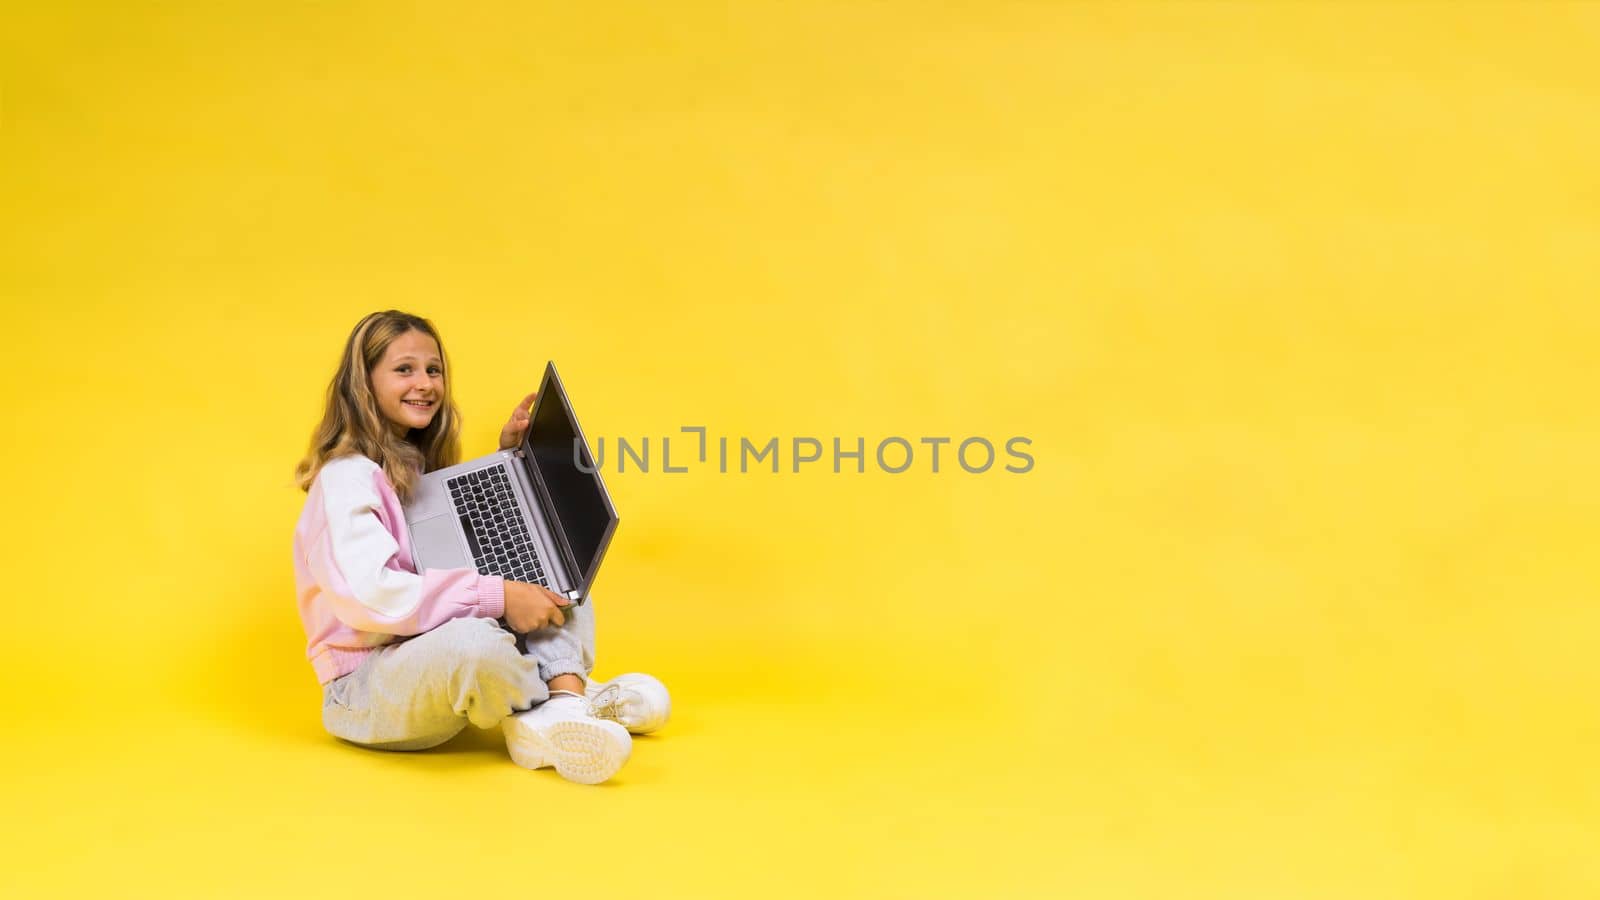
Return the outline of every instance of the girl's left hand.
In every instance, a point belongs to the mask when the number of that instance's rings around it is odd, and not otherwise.
[[[514,410],[510,419],[502,430],[499,441],[499,450],[505,450],[515,449],[520,446],[530,423],[530,410],[538,392],[534,392],[525,397]]]

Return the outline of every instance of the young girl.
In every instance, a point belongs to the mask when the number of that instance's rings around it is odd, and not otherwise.
[[[329,733],[362,746],[389,750],[420,750],[443,744],[471,722],[481,728],[502,724],[512,761],[527,768],[551,767],[568,780],[594,785],[614,775],[631,754],[631,733],[646,733],[663,725],[669,712],[669,696],[659,680],[634,672],[607,683],[590,681],[594,643],[591,603],[569,608],[566,598],[544,588],[466,569],[415,569],[402,510],[421,474],[459,462],[459,413],[451,399],[447,358],[435,328],[423,318],[393,310],[369,314],[353,328],[328,392],[326,411],[295,476],[309,496],[293,536],[299,613],[308,636],[308,657],[324,690],[323,721]],[[529,422],[530,395],[520,403],[499,437],[502,450],[519,446]]]

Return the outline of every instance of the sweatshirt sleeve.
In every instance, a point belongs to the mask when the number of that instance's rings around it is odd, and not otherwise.
[[[330,464],[320,473],[326,526],[308,547],[308,566],[339,621],[356,630],[401,635],[422,634],[453,618],[472,617],[501,618],[504,614],[504,585],[501,576],[483,575],[471,569],[426,569],[420,575],[391,564],[400,547],[380,516],[381,499],[371,477],[377,467]]]

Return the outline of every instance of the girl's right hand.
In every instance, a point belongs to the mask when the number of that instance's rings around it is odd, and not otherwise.
[[[518,582],[507,579],[504,583],[505,619],[512,630],[520,634],[525,634],[550,625],[561,626],[566,623],[562,609],[570,604],[569,600],[539,585]]]

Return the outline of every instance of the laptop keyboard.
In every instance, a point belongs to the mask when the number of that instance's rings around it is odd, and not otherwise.
[[[446,483],[459,516],[478,571],[522,582],[539,584],[548,587],[546,576],[512,492],[512,485],[504,467],[497,466],[448,479]]]

